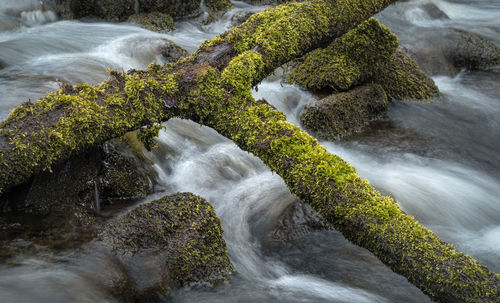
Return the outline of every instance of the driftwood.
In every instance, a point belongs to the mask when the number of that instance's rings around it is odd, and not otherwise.
[[[402,275],[437,302],[500,302],[500,276],[443,241],[435,234],[404,213],[393,199],[383,196],[357,175],[356,170],[340,158],[327,152],[316,140],[285,120],[285,116],[264,102],[254,101],[249,89],[277,67],[347,32],[361,22],[391,4],[395,0],[313,0],[301,3],[290,3],[256,14],[240,26],[202,45],[195,55],[176,63],[163,66],[152,65],[145,71],[131,71],[127,74],[112,72],[109,80],[96,86],[83,84],[75,87],[68,86],[39,100],[35,104],[27,103],[12,111],[8,119],[0,124],[0,190],[4,192],[57,163],[94,145],[141,127],[150,126],[144,133],[155,133],[157,123],[176,117],[190,119],[213,128],[236,143],[239,147],[256,155],[283,178],[291,191],[314,208],[350,241],[368,249],[393,270]]]

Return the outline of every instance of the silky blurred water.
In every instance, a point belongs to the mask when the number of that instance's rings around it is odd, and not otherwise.
[[[189,191],[204,197],[213,204],[222,222],[230,257],[236,271],[228,284],[211,289],[182,289],[174,292],[167,300],[175,302],[429,302],[428,298],[399,275],[394,274],[367,251],[351,244],[336,231],[316,231],[282,247],[269,246],[264,240],[284,210],[296,200],[279,176],[273,173],[257,158],[241,150],[230,141],[210,129],[188,121],[172,119],[158,138],[159,148],[150,154],[166,192]],[[462,72],[455,75],[436,75],[434,79],[443,94],[439,101],[429,104],[398,102],[391,105],[387,118],[370,125],[366,131],[336,142],[322,142],[330,152],[340,155],[351,164],[380,191],[395,198],[405,211],[466,253],[470,254],[495,271],[500,272],[500,79],[498,72]],[[161,60],[160,47],[169,39],[190,51],[195,51],[199,44],[230,28],[230,17],[243,11],[257,11],[263,9],[240,2],[220,21],[204,27],[189,21],[178,22],[176,31],[166,34],[154,33],[128,24],[86,23],[75,21],[56,21],[54,13],[41,11],[38,1],[3,0],[0,5],[0,118],[6,118],[9,110],[29,99],[34,100],[59,87],[61,83],[100,82],[106,78],[106,67],[122,70],[145,68],[150,62]],[[47,260],[20,257],[11,263],[0,265],[0,302],[102,302],[115,300],[94,284],[106,262],[83,256],[77,260],[58,255]],[[461,1],[430,1],[412,0],[393,5],[377,16],[398,35],[402,45],[411,49],[415,44],[415,35],[429,30],[436,31],[452,27],[465,29],[488,37],[498,45],[500,41],[500,4],[495,0]],[[254,97],[265,99],[287,115],[289,122],[299,125],[299,114],[304,105],[315,101],[317,97],[293,85],[282,84],[279,71],[262,82],[254,92]],[[448,18],[435,19],[422,7],[429,2],[436,5]]]

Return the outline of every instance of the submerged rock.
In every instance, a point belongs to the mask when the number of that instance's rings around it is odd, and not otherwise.
[[[141,13],[132,15],[128,18],[128,22],[134,23],[140,26],[149,30],[162,33],[170,31],[175,29],[175,26],[173,18],[167,14],[156,12],[151,13]]]
[[[450,19],[448,15],[444,12],[435,4],[431,2],[430,2],[423,4],[421,7],[422,9],[431,19],[436,20]]]
[[[372,84],[355,88],[346,92],[334,94],[326,98],[320,100],[312,106],[307,106],[303,111],[301,117],[301,122],[306,129],[323,139],[334,140],[351,132],[359,130],[370,121],[385,113],[388,107],[388,101],[387,96],[381,86],[377,84]]]
[[[101,245],[109,249],[117,258],[121,268],[126,272],[129,279],[120,278],[120,283],[112,284],[112,292],[125,301],[134,301],[141,298],[153,299],[158,296],[167,295],[170,288],[177,288],[194,284],[213,285],[227,280],[233,268],[227,255],[226,244],[222,237],[222,230],[220,221],[216,216],[214,209],[207,201],[195,195],[188,193],[178,193],[147,203],[141,204],[129,213],[109,223],[99,235],[99,241],[93,245]],[[129,288],[133,285],[133,291]]]
[[[318,90],[327,88],[337,91],[345,91],[354,86],[364,82],[374,76],[375,72],[385,63],[389,60],[396,50],[398,46],[398,39],[388,28],[381,24],[375,19],[371,18],[339,38],[335,39],[327,48],[314,50],[305,56],[303,60],[292,69],[289,74],[284,77],[287,82],[295,83],[309,89]]]
[[[422,31],[408,46],[411,51],[410,56],[415,59],[420,67],[427,73],[431,75],[445,75],[454,76],[463,68],[471,70],[488,70],[496,66],[500,65],[500,48],[486,38],[476,34],[457,29],[444,29],[440,31],[432,30]]]
[[[269,233],[265,240],[271,244],[282,244],[294,241],[316,230],[324,230],[333,229],[333,227],[310,206],[307,204],[303,203],[299,199],[286,208],[281,215],[276,224]]]
[[[380,84],[386,93],[389,99],[404,100],[427,100],[439,95],[439,90],[432,79],[420,69],[416,62],[402,51],[398,51],[391,57],[390,61],[381,68],[374,79],[376,83]]]

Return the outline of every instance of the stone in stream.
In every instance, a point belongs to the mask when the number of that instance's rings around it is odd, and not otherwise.
[[[52,172],[45,172],[36,176],[29,182],[19,186],[0,198],[0,209],[7,213],[2,214],[4,223],[2,226],[3,236],[0,240],[9,240],[20,237],[34,242],[50,246],[59,246],[70,245],[74,242],[80,243],[83,237],[90,237],[103,218],[97,215],[103,206],[126,204],[130,201],[144,197],[154,191],[157,176],[152,164],[143,153],[143,149],[132,132],[119,140],[113,140],[105,143],[52,168]]]
[[[282,245],[298,239],[316,230],[331,230],[334,228],[310,206],[298,200],[297,200],[291,204],[284,210],[271,230],[265,238],[266,242],[272,245]]]
[[[301,122],[308,131],[310,131],[322,139],[335,140],[353,131],[359,130],[367,124],[368,122],[377,118],[384,114],[388,107],[388,101],[387,96],[382,87],[377,84],[371,84],[358,87],[346,92],[334,94],[326,98],[320,100],[311,106],[306,106],[301,115]]]
[[[420,69],[416,62],[402,51],[397,51],[385,65],[381,67],[376,77],[372,78],[374,82],[380,84],[386,93],[389,100],[428,100],[433,98],[439,96],[439,89],[431,78]]]
[[[463,68],[471,70],[488,70],[496,66],[500,65],[500,48],[492,42],[485,38],[477,34],[458,29],[453,29],[433,30],[422,30],[407,47],[411,50],[410,56],[415,59],[420,67],[427,73],[431,75],[443,75],[454,76]]]
[[[89,246],[90,254],[99,246],[109,250],[115,257],[119,266],[114,267],[122,270],[127,275],[113,274],[114,280],[106,283],[114,295],[126,302],[154,300],[157,296],[166,296],[171,288],[178,288],[195,284],[200,285],[214,285],[227,280],[233,268],[227,255],[226,244],[222,237],[222,228],[213,208],[206,200],[190,193],[179,193],[174,195],[166,196],[154,201],[140,205],[127,214],[108,223],[104,229],[99,233],[98,240]]]
[[[163,33],[168,32],[175,29],[175,26],[173,18],[170,15],[158,12],[153,12],[151,13],[140,13],[131,15],[128,19],[128,22],[136,24],[142,27],[152,31]]]

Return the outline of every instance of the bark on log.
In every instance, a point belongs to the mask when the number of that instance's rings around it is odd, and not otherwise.
[[[0,124],[0,189],[5,190],[28,179],[32,175],[93,145],[123,134],[127,131],[166,120],[175,116],[190,119],[211,127],[232,140],[243,149],[253,153],[284,179],[290,190],[314,208],[351,241],[370,250],[382,261],[396,272],[401,274],[437,302],[499,302],[500,277],[470,257],[459,252],[402,211],[393,199],[381,195],[356,174],[355,169],[338,157],[327,152],[317,141],[295,126],[287,122],[284,115],[263,102],[254,102],[250,88],[277,67],[342,34],[388,5],[395,0],[315,0],[302,3],[291,3],[255,15],[239,27],[202,45],[199,51],[190,58],[165,66],[151,66],[147,71],[133,71],[128,74],[111,73],[111,79],[97,86],[82,85],[64,88],[32,104],[25,104],[12,112],[8,119]]]

